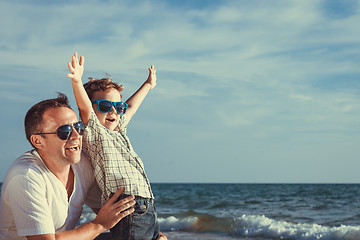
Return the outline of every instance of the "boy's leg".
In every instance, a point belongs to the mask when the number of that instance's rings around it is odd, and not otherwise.
[[[103,233],[99,235],[99,236],[94,239],[95,240],[112,240],[111,235],[109,232],[105,232],[107,233]]]
[[[130,216],[125,217],[112,228],[110,229],[111,237],[112,240],[130,240],[132,239],[131,235],[132,225],[132,215],[128,215]]]
[[[159,224],[157,220],[157,215],[153,200],[148,199],[146,200],[138,200],[135,206],[135,210],[133,214],[131,230],[132,240],[157,240],[160,236],[160,231]]]
[[[160,233],[159,224],[157,220],[157,215],[153,200],[139,197],[135,197],[135,201],[136,203],[134,207],[135,211],[130,215],[124,218],[116,225],[110,230],[113,239],[130,240],[149,240],[156,239],[156,240],[160,237]],[[122,194],[118,200],[125,198],[128,195]]]
[[[111,236],[111,240],[131,240],[131,234],[130,236],[132,224],[132,216],[131,214],[127,216],[119,221],[114,227],[110,229]],[[130,195],[121,194],[117,200],[118,201],[125,198],[129,196]]]

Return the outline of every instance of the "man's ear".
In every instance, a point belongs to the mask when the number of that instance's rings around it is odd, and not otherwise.
[[[31,135],[30,138],[31,143],[33,144],[36,149],[41,149],[43,145],[42,140],[40,136],[41,135]]]

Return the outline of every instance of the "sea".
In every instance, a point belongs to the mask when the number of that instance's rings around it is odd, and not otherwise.
[[[212,240],[216,239],[229,240],[239,239],[248,240],[278,240],[282,239],[291,240],[360,240],[360,184],[164,184],[152,184],[161,230],[170,240]],[[89,221],[96,216],[86,206],[79,224]]]
[[[154,194],[161,230],[170,240],[213,240],[217,239],[226,240],[307,240],[360,240],[360,184],[179,184],[152,183],[152,187]],[[78,225],[91,221],[96,215],[86,205]]]

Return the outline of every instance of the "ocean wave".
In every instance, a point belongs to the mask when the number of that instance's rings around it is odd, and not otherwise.
[[[273,219],[264,215],[250,215],[244,214],[239,217],[221,217],[198,212],[193,210],[191,210],[181,213],[164,215],[160,214],[158,218],[162,232],[183,233],[190,233],[203,235],[210,234],[219,234],[221,240],[225,235],[233,238],[262,239],[266,239],[303,240],[360,240],[360,226],[338,225],[340,226],[329,226],[313,223],[301,223],[297,222]],[[86,208],[79,222],[80,225],[85,223],[96,217],[91,210]]]
[[[276,239],[307,240],[356,240],[360,239],[360,227],[356,226],[344,226],[332,227],[315,224],[309,224],[295,223],[284,221],[280,221],[269,218],[263,215],[243,215],[237,218],[218,218],[210,215],[197,213],[190,211],[185,214],[174,216],[160,217],[159,220],[162,231],[179,231],[203,233],[217,233],[237,237]]]

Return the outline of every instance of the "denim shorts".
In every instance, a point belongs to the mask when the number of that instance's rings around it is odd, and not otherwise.
[[[160,236],[160,228],[158,223],[156,210],[153,199],[144,198],[135,196],[135,200],[136,204],[134,206],[135,211],[130,215],[124,218],[110,230],[111,235],[112,239],[131,240],[157,240]],[[129,196],[130,195],[122,194],[117,201],[118,201]]]

